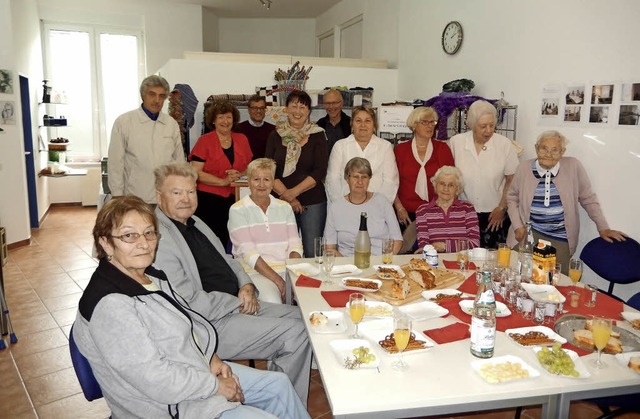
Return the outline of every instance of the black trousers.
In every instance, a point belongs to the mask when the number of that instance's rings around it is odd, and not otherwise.
[[[504,216],[502,227],[495,231],[489,231],[488,225],[490,213],[477,213],[479,222],[480,236],[480,247],[485,248],[497,249],[499,243],[506,243],[507,233],[511,224],[508,216],[506,213]]]

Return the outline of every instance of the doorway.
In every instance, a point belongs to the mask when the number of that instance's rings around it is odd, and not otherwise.
[[[30,222],[31,229],[39,227],[39,223],[37,202],[36,183],[32,133],[31,112],[29,82],[28,78],[21,75],[19,76],[22,116],[23,136],[24,142],[26,175],[28,194]]]

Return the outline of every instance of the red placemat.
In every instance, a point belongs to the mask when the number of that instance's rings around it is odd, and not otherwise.
[[[622,319],[621,314],[624,306],[622,302],[602,292],[598,292],[595,307],[585,307],[584,304],[591,299],[591,291],[580,287],[566,286],[568,287],[557,287],[558,291],[565,296],[567,300],[564,304],[564,308],[568,313],[588,316],[597,315],[607,317],[613,319]],[[580,294],[579,306],[575,308],[570,306],[570,298],[569,294],[572,290]]]
[[[436,342],[436,343],[441,344],[452,342],[469,338],[470,334],[469,325],[462,323],[456,323],[440,328],[432,329],[423,331],[424,334]]]
[[[296,286],[303,287],[309,287],[318,288],[322,285],[322,281],[303,275],[300,275],[298,279],[295,284]]]
[[[448,269],[458,269],[460,268],[460,264],[458,262],[454,261],[447,260],[443,260],[443,262],[444,266]],[[470,270],[477,270],[476,266],[474,262],[469,262],[467,265],[467,269]]]
[[[356,291],[346,290],[340,291],[321,291],[321,295],[327,302],[331,307],[337,308],[341,307],[345,307],[349,300],[349,296]]]
[[[458,291],[471,294],[476,295],[478,287],[476,281],[476,273],[474,273],[468,278],[458,287]]]

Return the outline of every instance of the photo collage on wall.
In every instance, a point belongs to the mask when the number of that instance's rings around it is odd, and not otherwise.
[[[7,100],[9,99],[13,99],[14,89],[13,71],[6,69],[0,69],[0,132],[5,131],[1,126],[4,125],[16,125],[16,104],[14,100]]]
[[[606,83],[608,82],[588,84],[575,83],[559,84],[551,84],[544,86],[542,90],[540,118],[546,122],[554,122],[566,124],[584,123],[605,125],[640,126],[640,82]]]

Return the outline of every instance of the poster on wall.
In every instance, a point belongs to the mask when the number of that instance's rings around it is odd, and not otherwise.
[[[547,119],[558,119],[560,114],[561,96],[561,88],[557,85],[550,85],[543,87],[540,114],[541,117]]]
[[[640,83],[623,83],[621,87],[621,102],[619,110],[618,124],[622,126],[639,126],[640,118]]]
[[[14,90],[13,89],[13,74],[11,70],[4,69],[0,69],[0,94],[13,94]]]
[[[614,88],[614,84],[594,84],[591,89],[591,95],[590,102],[591,106],[589,110],[589,122],[597,124],[609,124],[612,116],[612,109],[610,105],[613,103]]]
[[[582,108],[585,101],[584,99],[585,85],[576,83],[574,84],[570,84],[566,87],[564,106],[564,122],[580,122],[582,119]]]
[[[15,101],[0,101],[0,124],[7,125],[15,125]]]

